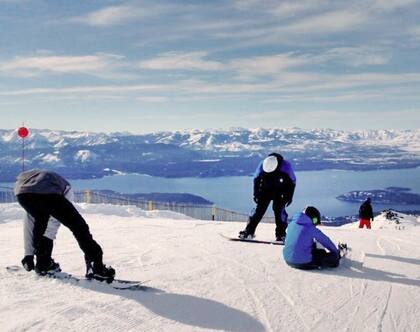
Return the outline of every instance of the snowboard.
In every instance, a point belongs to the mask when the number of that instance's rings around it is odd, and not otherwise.
[[[66,281],[76,284],[85,282],[88,283],[96,283],[100,285],[108,286],[114,289],[121,290],[145,290],[144,281],[135,281],[119,279],[115,279],[111,282],[104,281],[100,281],[95,279],[88,279],[84,277],[78,277],[68,273],[64,272],[52,272],[45,275],[37,275],[41,278],[48,278]],[[29,273],[20,266],[7,266],[6,269],[9,273],[15,273],[21,275]]]
[[[284,243],[283,241],[279,241],[261,240],[253,238],[254,239],[243,239],[235,237],[232,237],[219,233],[222,237],[230,241],[244,242],[255,243],[263,244],[276,245],[284,245]]]

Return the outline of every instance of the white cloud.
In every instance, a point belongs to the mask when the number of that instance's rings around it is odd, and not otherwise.
[[[277,19],[273,22],[273,15],[266,21],[267,14],[259,18],[259,20],[245,29],[234,29],[218,31],[212,34],[215,38],[232,40],[234,46],[241,48],[255,48],[256,46],[273,45],[293,45],[294,48],[301,46],[302,42],[306,46],[318,47],[326,42],[330,43],[334,35],[345,32],[348,33],[365,29],[365,25],[369,22],[369,13],[351,9],[345,10],[336,10],[314,14],[305,15],[290,19]],[[323,40],[321,43],[320,38]]]
[[[224,66],[219,62],[216,61],[204,60],[208,53],[204,52],[178,53],[174,52],[168,52],[150,60],[146,60],[139,63],[140,68],[146,69],[157,70],[203,70],[207,71],[218,70]]]
[[[285,16],[283,17],[291,16],[319,7],[319,1],[312,0],[314,1],[290,2],[283,2],[279,4],[277,4],[273,9],[272,7],[271,13],[277,16]]]
[[[17,56],[10,60],[5,60],[0,62],[0,72],[2,72],[18,76],[37,76],[46,73],[82,73],[96,75],[102,75],[106,72],[121,66],[120,61],[122,57],[116,55],[102,54],[96,55],[72,56],[47,55],[29,56]]]
[[[270,15],[280,16],[284,16],[293,15],[317,8],[319,8],[328,1],[324,0],[304,0],[294,1],[262,0],[235,0],[234,3],[234,7],[240,10],[246,10],[261,11],[266,13]]]
[[[316,15],[302,19],[297,22],[291,24],[280,28],[284,32],[301,34],[304,33],[314,34],[325,33],[332,33],[353,30],[367,20],[367,15],[359,11],[347,10],[340,10],[338,11],[333,11],[319,15]]]
[[[72,21],[79,22],[94,26],[104,26],[120,24],[129,21],[143,17],[147,14],[139,8],[132,7],[128,6],[110,6],[91,13],[82,17],[74,18],[73,17]]]
[[[37,95],[43,95],[70,94],[74,95],[97,94],[118,94],[135,93],[147,91],[161,91],[165,90],[166,85],[108,85],[106,86],[100,85],[96,86],[74,86],[62,88],[40,88],[26,89],[6,91],[0,91],[0,96],[14,96]]]
[[[135,99],[141,102],[150,103],[163,103],[168,101],[169,100],[167,97],[161,96],[140,96],[142,97],[138,97]]]
[[[373,8],[385,11],[391,11],[418,3],[418,0],[373,0]]]
[[[72,22],[81,23],[98,27],[104,27],[125,24],[134,21],[141,20],[165,14],[166,13],[173,13],[183,7],[170,4],[161,4],[143,1],[140,1],[135,4],[130,4],[115,6],[111,6],[105,7],[85,15],[72,18],[68,21]]]
[[[229,64],[229,68],[234,70],[238,72],[241,77],[248,78],[254,77],[256,76],[273,75],[283,72],[287,69],[304,65],[309,63],[311,61],[307,57],[303,56],[296,55],[292,53],[286,54],[280,54],[268,56],[261,56],[252,58],[232,60]]]
[[[133,21],[140,20],[176,11],[178,7],[169,4],[165,5],[162,5],[151,2],[148,2],[141,1],[135,4],[114,6],[106,7],[82,16],[70,18],[69,21],[75,23],[81,23],[98,27],[104,27],[125,24]]]
[[[339,62],[355,67],[367,65],[382,65],[386,64],[390,61],[391,57],[391,52],[383,48],[378,48],[367,46],[361,46],[357,47],[347,47],[333,48],[316,57],[319,61],[324,62],[335,61]]]

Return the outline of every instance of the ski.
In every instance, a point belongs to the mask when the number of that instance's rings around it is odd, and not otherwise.
[[[272,241],[266,240],[250,239],[242,239],[240,238],[227,236],[221,233],[219,233],[219,235],[226,239],[230,241],[244,242],[255,243],[263,244],[276,245],[284,245],[284,242],[282,241]]]
[[[95,283],[99,285],[103,285],[111,287],[118,290],[145,290],[144,281],[135,281],[119,279],[114,279],[110,282],[105,281],[101,281],[94,279],[88,279],[84,277],[80,277],[64,272],[52,272],[45,275],[38,275],[39,277],[43,278],[48,278],[60,280],[67,281],[74,283],[84,283],[82,282],[91,283]],[[7,266],[6,270],[11,273],[18,273],[19,275],[23,275],[29,273],[19,266]]]

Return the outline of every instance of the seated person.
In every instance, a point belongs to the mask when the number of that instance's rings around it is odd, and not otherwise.
[[[310,206],[305,208],[303,212],[295,214],[288,226],[283,252],[283,256],[287,264],[292,267],[305,270],[338,267],[340,258],[340,253],[338,247],[320,230],[316,226],[321,224],[321,217],[320,212],[314,207]],[[328,252],[324,249],[317,249],[316,242],[318,242],[329,251]]]

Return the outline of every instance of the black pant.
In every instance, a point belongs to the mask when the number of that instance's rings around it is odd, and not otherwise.
[[[339,266],[339,261],[340,259],[338,255],[332,252],[327,253],[325,249],[318,249],[314,248],[312,251],[312,255],[313,257],[311,262],[302,264],[298,264],[288,263],[292,267],[304,270],[320,269],[325,268],[335,268]]]
[[[50,262],[51,256],[51,248],[48,247],[48,243],[44,239],[43,235],[47,227],[48,221],[51,216],[55,218],[61,223],[71,230],[79,245],[85,255],[86,259],[96,262],[102,263],[102,257],[103,253],[101,248],[93,238],[89,230],[87,223],[74,207],[72,203],[63,196],[58,194],[36,194],[29,193],[17,195],[17,199],[20,205],[34,218],[33,241],[38,267],[42,268]]]
[[[285,210],[285,204],[284,199],[276,198],[262,197],[258,199],[257,205],[253,214],[249,218],[246,228],[247,233],[254,234],[257,227],[259,223],[263,217],[271,201],[273,201],[272,208],[274,212],[276,227],[275,234],[277,239],[278,238],[286,235],[287,221],[287,214]]]

